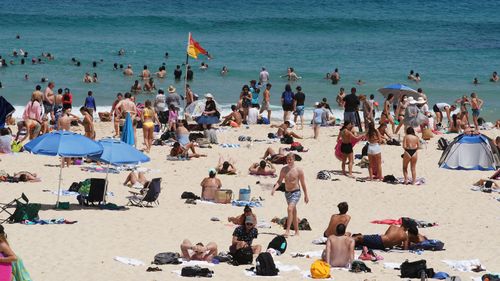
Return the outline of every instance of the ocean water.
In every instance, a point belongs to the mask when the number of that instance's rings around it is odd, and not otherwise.
[[[462,95],[474,91],[486,102],[482,115],[489,120],[497,119],[500,106],[500,83],[488,83],[491,72],[500,70],[500,1],[365,1],[357,0],[335,1],[256,1],[156,1],[108,0],[56,1],[34,0],[17,1],[3,0],[0,4],[0,53],[7,61],[14,60],[16,65],[0,68],[1,94],[20,108],[16,115],[20,115],[34,88],[42,76],[56,82],[56,89],[68,87],[73,91],[75,106],[82,104],[88,90],[93,90],[99,107],[109,107],[117,92],[128,91],[136,78],[124,77],[121,72],[112,70],[113,63],[131,64],[137,74],[145,63],[153,71],[166,62],[169,77],[156,81],[157,86],[166,89],[171,83],[181,90],[184,83],[174,83],[172,73],[175,65],[184,63],[188,31],[213,57],[212,61],[202,57],[197,60],[189,60],[195,69],[194,80],[190,83],[195,93],[201,95],[210,91],[219,103],[227,106],[237,101],[242,85],[257,77],[261,66],[266,66],[270,72],[272,85],[272,102],[276,105],[287,81],[280,78],[291,65],[302,78],[294,85],[300,84],[307,96],[306,103],[309,107],[325,96],[333,103],[340,87],[358,87],[359,93],[376,95],[377,101],[383,98],[375,90],[388,84],[401,82],[415,88],[422,87],[432,102],[452,102]],[[20,58],[12,58],[12,51],[21,48],[29,52],[29,59],[48,51],[57,58],[40,65],[19,65]],[[342,79],[338,85],[332,85],[322,77],[338,66]],[[101,82],[94,84],[83,84],[82,79],[85,72],[98,73]],[[410,69],[420,73],[423,81],[417,85],[405,79]],[[201,71],[197,68],[202,61],[209,63],[209,70]],[[225,65],[230,71],[226,77],[221,77],[218,72]],[[70,61],[73,56],[82,62],[81,68],[74,66]],[[90,62],[103,59],[103,63],[93,68]],[[127,50],[123,58],[116,55],[120,48]],[[360,78],[367,83],[360,87],[354,84]],[[138,95],[141,102],[153,95]],[[481,83],[476,86],[471,83],[476,76]],[[31,80],[23,81],[24,74],[29,74]],[[169,59],[164,58],[164,52],[169,52]],[[15,39],[17,33],[22,37]]]

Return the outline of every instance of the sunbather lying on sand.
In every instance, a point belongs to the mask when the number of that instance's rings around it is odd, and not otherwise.
[[[480,179],[480,180],[474,183],[473,185],[475,186],[489,188],[498,189],[499,187],[499,186],[494,180],[488,179]]]
[[[194,143],[190,142],[185,147],[181,146],[179,142],[175,142],[172,149],[171,148],[170,155],[172,157],[178,157],[193,158],[206,157],[206,155],[196,153],[194,146]],[[189,154],[189,150],[193,151],[191,152],[193,153]]]
[[[251,208],[248,205],[244,207],[244,213],[236,217],[228,217],[228,222],[230,222],[237,225],[244,225],[245,223],[245,218],[248,216],[252,216],[254,219],[254,221],[257,221],[256,215],[253,213]]]
[[[263,155],[262,159],[266,159],[270,161],[271,163],[276,164],[286,164],[286,156],[289,152],[284,148],[279,148],[279,153],[277,153],[270,147],[268,147],[265,152],[264,157]],[[300,162],[301,158],[299,155],[295,154],[295,160]]]
[[[231,158],[230,158],[227,160],[225,160],[223,156],[220,156],[216,170],[219,174],[223,174],[232,175],[236,174],[237,171],[235,167],[235,161]]]
[[[367,235],[355,234],[352,236],[357,246],[365,246],[371,249],[385,250],[386,248],[400,247],[405,250],[408,250],[411,242],[417,243],[417,241],[411,241],[407,233],[411,227],[414,234],[416,229],[417,234],[418,230],[414,221],[408,218],[402,218],[402,225],[400,226],[391,225],[383,235]]]
[[[11,176],[5,172],[0,174],[0,182],[2,181],[21,182],[40,182],[41,180],[42,179],[38,178],[36,173],[33,173],[25,171],[21,171],[21,172],[16,173],[15,172],[13,176]]]
[[[215,242],[210,242],[205,246],[201,243],[197,243],[196,245],[192,245],[192,243],[187,239],[185,239],[180,246],[182,254],[182,258],[188,261],[195,260],[211,262],[213,257],[218,254],[217,246]]]
[[[266,176],[275,175],[276,170],[271,162],[265,161],[266,160],[262,160],[258,163],[253,163],[249,168],[249,173],[252,175],[262,175]]]

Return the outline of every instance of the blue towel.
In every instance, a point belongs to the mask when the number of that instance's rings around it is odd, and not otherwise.
[[[232,203],[233,206],[244,207],[248,205],[248,206],[253,207],[262,207],[262,203],[259,201],[245,201],[233,200]]]

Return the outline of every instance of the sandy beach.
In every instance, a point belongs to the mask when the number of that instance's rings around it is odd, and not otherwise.
[[[253,189],[251,196],[264,198],[263,207],[253,209],[259,221],[269,222],[274,217],[286,217],[286,205],[283,193],[269,194],[277,178],[249,176],[246,169],[261,156],[269,145],[275,149],[284,146],[278,143],[268,144],[267,133],[276,131],[267,125],[253,125],[248,128],[228,129],[218,133],[219,143],[240,143],[240,148],[225,148],[215,145],[211,148],[199,148],[208,157],[186,161],[166,161],[169,146],[153,146],[150,156],[152,161],[141,166],[150,169],[146,178],[161,177],[163,182],[159,206],[151,208],[131,207],[119,212],[79,206],[75,197],[62,197],[61,201],[71,202],[71,210],[53,210],[57,196],[44,190],[57,191],[59,167],[57,158],[20,153],[0,156],[0,167],[9,173],[24,170],[39,173],[43,181],[36,183],[0,183],[0,199],[4,203],[25,193],[30,201],[42,204],[41,219],[63,218],[77,223],[70,225],[33,225],[11,224],[5,225],[11,247],[21,257],[34,280],[171,280],[179,278],[173,271],[181,269],[181,265],[161,265],[162,272],[145,272],[155,254],[169,251],[178,252],[181,241],[186,238],[194,242],[217,242],[220,251],[228,250],[234,226],[227,224],[227,216],[240,215],[242,208],[218,204],[186,204],[179,198],[183,191],[201,192],[200,181],[208,175],[208,169],[216,166],[219,155],[236,159],[237,175],[219,175],[224,189],[231,189],[236,195],[239,189],[249,186]],[[324,247],[310,243],[321,236],[327,225],[331,214],[337,213],[337,204],[342,201],[348,201],[351,218],[347,231],[354,233],[372,234],[385,232],[387,226],[369,223],[373,220],[396,219],[405,216],[439,224],[435,227],[419,229],[421,234],[445,242],[445,251],[434,252],[426,251],[419,255],[405,251],[378,252],[384,257],[383,261],[365,263],[372,269],[372,273],[352,273],[340,270],[331,270],[335,280],[400,280],[398,270],[384,269],[384,262],[401,263],[405,260],[427,259],[427,266],[469,280],[484,274],[454,271],[441,260],[479,259],[482,265],[493,272],[500,271],[500,262],[498,258],[500,206],[498,193],[483,193],[470,190],[473,182],[492,175],[491,171],[464,171],[440,169],[437,163],[442,152],[436,149],[438,137],[434,137],[419,153],[417,173],[427,181],[421,186],[391,185],[381,182],[361,182],[341,176],[333,176],[340,181],[316,180],[316,173],[321,170],[340,170],[340,162],[332,154],[339,127],[321,128],[319,141],[312,139],[312,129],[307,126],[302,130],[294,131],[307,138],[300,142],[310,150],[301,154],[304,160],[295,163],[304,169],[310,201],[307,205],[301,200],[298,206],[298,215],[310,222],[313,231],[302,231],[299,237],[288,237],[288,248],[285,254],[274,259],[282,264],[295,265],[300,269],[280,273],[281,279],[302,280],[302,271],[308,271],[315,258],[291,258],[291,252],[323,251]],[[402,176],[401,147],[382,145],[383,175]],[[109,174],[109,190],[115,194],[107,200],[120,206],[126,204],[129,188],[122,185],[127,173]],[[215,280],[240,280],[245,278],[245,268],[251,267],[220,264],[212,267]],[[63,169],[63,187],[68,188],[72,182],[94,177],[104,178],[106,174],[83,172],[80,165]],[[266,247],[274,234],[281,234],[285,231],[276,223],[270,228],[260,228],[256,243]],[[97,139],[113,135],[111,123],[96,122]],[[115,256],[129,257],[143,261],[145,266],[129,266],[113,260]],[[260,142],[237,142],[241,134],[266,141]],[[368,177],[368,170],[354,166],[355,177]],[[496,129],[482,132],[493,138],[500,134]],[[361,152],[362,145],[358,144],[354,149],[356,154]],[[139,144],[143,134],[138,129]],[[218,222],[211,221],[212,217],[220,218]],[[456,135],[450,134],[444,137],[451,139]]]

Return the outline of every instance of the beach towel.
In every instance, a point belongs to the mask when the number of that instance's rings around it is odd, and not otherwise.
[[[340,150],[340,147],[342,142],[340,138],[338,138],[334,151],[334,153],[337,159],[341,161],[342,161],[343,154],[342,153]],[[351,143],[353,147],[360,141],[358,140],[353,140]]]
[[[418,177],[417,176],[415,185],[422,185],[426,183],[426,182],[425,178],[421,177]],[[402,177],[398,177],[398,182],[396,183],[400,184],[404,184],[404,178]],[[407,179],[410,180],[412,179]]]
[[[320,280],[318,279],[313,279],[311,275],[311,272],[309,271],[302,271],[301,274],[303,278],[307,279],[316,280]],[[321,279],[322,280],[335,280],[333,276],[329,277],[331,278]],[[331,269],[330,272],[332,271]]]
[[[240,148],[240,144],[235,144],[223,143],[218,146],[221,146],[223,148]]]
[[[42,219],[32,220],[24,220],[20,223],[22,224],[29,225],[39,225],[58,224],[73,224],[77,223],[77,221],[73,221],[65,220],[64,218],[60,218],[58,219],[46,219],[40,220]]]
[[[23,260],[18,256],[17,255],[17,260],[13,262],[12,263],[12,271],[13,277],[14,275],[13,281],[32,281],[32,280],[27,270],[24,265]]]
[[[199,261],[195,260],[185,261],[186,260],[178,259],[182,262],[182,266],[201,266],[199,267],[203,266],[203,267],[207,266],[211,267],[215,266],[215,264],[207,262],[208,261]]]
[[[384,269],[390,269],[397,270],[395,269],[399,270],[399,268],[401,264],[402,263],[395,263],[389,262],[385,262],[383,265]]]
[[[109,170],[107,167],[91,166],[86,166],[80,168],[81,171],[90,172],[103,173],[107,173],[107,172],[115,174],[119,174],[121,172],[115,168],[111,167],[109,167]]]
[[[169,161],[182,161],[189,160],[191,159],[187,157],[177,156],[171,156],[169,155],[165,158]]]
[[[473,267],[474,268],[480,267],[484,269],[485,269],[485,267],[481,265],[481,263],[479,259],[471,259],[469,260],[441,260],[447,265],[454,270],[456,270],[464,272],[472,272]]]
[[[325,245],[327,241],[327,238],[325,237],[319,237],[321,238],[314,239],[312,242],[313,244],[318,245]]]
[[[143,266],[145,265],[144,262],[141,261],[136,259],[125,257],[116,256],[115,255],[114,260],[128,265],[137,266]]]
[[[263,207],[262,203],[259,201],[245,201],[233,200],[231,204],[233,205],[231,206],[244,207],[248,205],[250,207]]]

